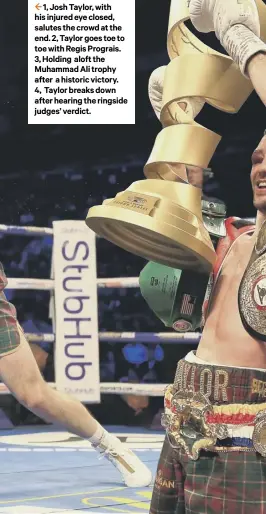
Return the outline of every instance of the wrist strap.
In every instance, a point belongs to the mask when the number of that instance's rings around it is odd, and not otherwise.
[[[245,26],[241,24],[236,24],[227,31],[223,38],[221,42],[227,53],[231,56],[234,61],[239,67],[243,75],[249,78],[246,72],[246,67],[249,59],[258,53],[266,53],[266,46],[250,29]]]

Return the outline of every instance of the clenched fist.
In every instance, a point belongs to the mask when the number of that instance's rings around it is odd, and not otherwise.
[[[197,30],[204,33],[214,31],[224,48],[240,68],[241,72],[245,75],[247,63],[251,57],[258,53],[266,51],[264,43],[259,39],[260,33],[260,24],[258,12],[255,0],[188,0],[189,11],[191,20]]]
[[[250,29],[255,35],[260,36],[260,25],[257,7],[255,1],[256,0],[188,0],[191,20],[197,30],[205,33],[215,31],[217,38],[222,42],[225,35],[228,30],[235,25],[243,25]]]

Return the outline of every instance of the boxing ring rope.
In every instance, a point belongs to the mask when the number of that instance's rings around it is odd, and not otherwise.
[[[121,383],[111,383],[105,382],[101,383],[100,390],[101,394],[113,394],[128,395],[149,396],[153,396],[157,397],[159,396],[163,397],[166,387],[170,384],[153,384]],[[0,383],[0,395],[10,394],[9,390],[4,384]],[[51,387],[56,388],[56,383],[48,383]]]
[[[37,279],[15,278],[9,278],[8,284],[5,289],[27,289],[53,291],[54,289],[54,281],[51,279]],[[135,288],[139,287],[139,282],[138,277],[126,277],[122,278],[121,277],[117,278],[101,278],[97,279],[97,288]]]
[[[200,335],[197,333],[178,333],[174,332],[164,333],[140,332],[104,332],[99,332],[99,342],[111,342],[120,343],[133,342],[150,343],[157,344],[161,342],[172,344],[174,344],[179,341],[185,344],[188,343],[198,343],[200,339]],[[54,343],[56,337],[52,334],[42,333],[44,334],[25,333],[26,337],[29,342],[43,342]]]
[[[146,332],[109,332],[99,332],[99,342],[111,342],[118,343],[135,342],[159,344],[159,343],[176,344],[180,343],[185,344],[198,343],[200,339],[200,334],[196,333],[190,333],[164,332],[160,333]],[[164,396],[164,391],[168,384],[152,384],[120,383],[105,382],[100,384],[100,390],[101,394],[117,394],[159,396]],[[54,291],[54,280],[50,279],[46,279],[8,278],[8,284],[5,289]],[[28,226],[12,226],[0,224],[0,233],[7,235],[32,236],[38,237],[53,236],[53,229],[49,228]],[[97,278],[97,288],[135,288],[139,287],[139,281],[138,277],[122,277],[117,278]],[[29,342],[42,342],[55,343],[55,338],[54,334],[46,333],[41,334],[27,333],[25,335]],[[0,383],[0,395],[6,394],[10,394],[9,390],[4,384]],[[55,389],[56,383],[48,383]]]

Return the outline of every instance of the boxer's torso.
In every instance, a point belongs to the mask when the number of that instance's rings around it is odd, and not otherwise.
[[[240,318],[238,303],[238,292],[240,283],[250,258],[254,245],[255,240],[254,235],[242,234],[234,243],[228,253],[224,261],[217,280],[212,296],[208,314],[200,343],[197,352],[197,356],[206,361],[225,365],[245,367],[266,368],[266,344],[251,337],[245,329]]]

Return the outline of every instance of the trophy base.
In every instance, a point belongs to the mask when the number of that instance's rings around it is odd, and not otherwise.
[[[198,228],[194,231],[194,235],[188,232],[188,223],[183,219],[176,216],[174,218],[175,225],[163,222],[143,214],[124,210],[126,209],[110,205],[110,200],[106,205],[92,207],[89,212],[86,221],[87,226],[100,236],[129,252],[151,261],[171,267],[186,270],[191,270],[208,274],[210,273],[214,264],[216,256],[210,240],[206,236],[204,226],[202,231]],[[203,232],[203,236],[199,232]]]

